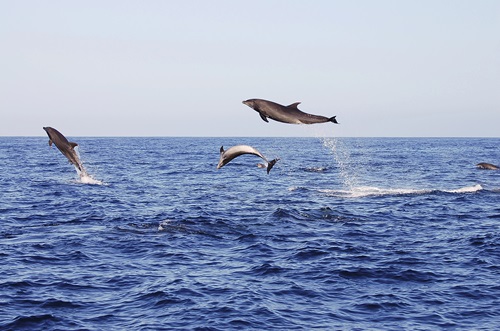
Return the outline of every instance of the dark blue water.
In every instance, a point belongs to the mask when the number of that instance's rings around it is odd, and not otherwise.
[[[47,145],[47,138],[0,138],[0,330],[415,330],[499,330],[500,321],[500,172],[475,169],[477,162],[500,163],[500,139],[203,138],[75,138],[83,164],[94,180],[81,181],[75,170],[58,150]],[[262,160],[248,155],[239,157],[218,171],[219,148],[237,144],[251,144],[269,158],[281,158],[269,175],[255,165]]]

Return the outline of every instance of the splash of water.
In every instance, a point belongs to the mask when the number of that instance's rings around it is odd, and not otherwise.
[[[324,147],[328,148],[333,156],[339,170],[340,177],[342,182],[342,185],[351,191],[358,186],[358,179],[355,173],[354,174],[355,167],[353,167],[348,147],[342,142],[342,140],[336,137],[328,137],[331,135],[332,125],[314,125],[312,126],[308,126],[315,137],[321,141]]]
[[[103,185],[105,184],[101,181],[94,178],[90,175],[86,173],[82,174],[80,174],[80,182],[84,184],[97,185]]]
[[[79,151],[80,150],[77,150],[79,165],[81,172],[75,165],[75,169],[79,177],[79,182],[83,184],[98,185],[105,185],[102,181],[95,179],[92,175],[88,174],[87,170],[86,170],[81,161],[81,157]]]
[[[321,139],[323,145],[330,150],[333,155],[339,169],[341,179],[344,187],[348,187],[352,191],[354,187],[358,186],[358,181],[355,175],[352,171],[350,154],[348,148],[344,145],[340,139],[336,138],[327,138],[325,137]]]
[[[80,164],[81,172],[75,165],[75,169],[79,177],[79,182],[83,184],[98,185],[104,185],[104,183],[102,181],[95,179],[92,175],[88,174],[86,170],[80,162]]]

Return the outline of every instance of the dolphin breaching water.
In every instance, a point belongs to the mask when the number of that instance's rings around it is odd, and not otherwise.
[[[86,173],[78,156],[74,148],[79,145],[73,142],[69,142],[65,136],[55,129],[51,127],[43,127],[49,137],[49,146],[55,145],[59,150],[70,162],[72,164],[79,170],[81,175]]]
[[[259,113],[261,118],[267,123],[269,118],[279,122],[294,124],[309,124],[331,122],[338,124],[336,117],[337,116],[329,117],[305,113],[298,109],[299,101],[288,106],[284,106],[274,102],[261,99],[250,99],[242,102]]]
[[[237,145],[232,147],[225,151],[222,145],[220,151],[220,159],[216,169],[219,169],[228,163],[235,158],[242,155],[246,154],[250,154],[255,155],[263,159],[267,164],[267,172],[268,174],[279,159],[275,159],[270,161],[267,160],[265,156],[261,154],[258,150],[250,146],[246,145]]]
[[[476,166],[477,168],[485,170],[499,170],[500,168],[498,166],[488,163],[478,163]]]

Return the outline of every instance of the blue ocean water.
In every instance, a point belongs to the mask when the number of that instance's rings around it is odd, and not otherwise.
[[[499,330],[500,322],[500,171],[477,170],[476,162],[500,163],[500,139],[390,138],[77,138],[81,159],[91,178],[81,178],[58,150],[47,145],[47,137],[0,137],[0,330]],[[238,144],[251,144],[269,158],[281,158],[269,174],[256,166],[262,159],[244,154],[217,171],[220,146],[229,147]]]

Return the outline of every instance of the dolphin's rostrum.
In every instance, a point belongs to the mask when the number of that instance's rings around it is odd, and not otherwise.
[[[272,168],[279,159],[275,159],[271,161],[269,161],[256,149],[251,146],[245,145],[237,145],[232,147],[225,151],[222,145],[220,151],[220,159],[216,169],[219,169],[228,163],[235,158],[241,155],[246,154],[250,154],[258,156],[264,160],[267,164],[267,171],[268,175]]]
[[[84,173],[84,169],[76,152],[73,148],[79,145],[73,142],[69,142],[65,136],[55,129],[51,127],[43,127],[49,137],[49,146],[52,146],[54,143],[59,150],[80,172],[80,173]]]
[[[299,101],[288,106],[284,106],[274,102],[261,99],[250,99],[242,102],[259,113],[261,118],[267,123],[269,118],[279,122],[295,124],[309,124],[331,122],[338,124],[335,116],[329,118],[324,116],[309,114],[298,109]]]

